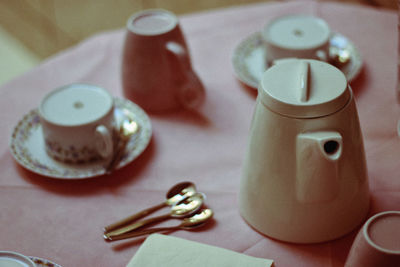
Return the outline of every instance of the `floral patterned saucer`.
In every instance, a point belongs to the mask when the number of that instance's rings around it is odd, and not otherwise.
[[[268,52],[262,44],[261,32],[256,32],[246,38],[235,48],[232,59],[232,62],[237,78],[245,84],[256,89],[263,74],[268,67],[265,59]],[[330,40],[330,50],[332,51],[336,50],[336,53],[341,52],[349,54],[350,58],[349,62],[339,68],[345,75],[348,81],[351,82],[360,72],[363,63],[360,55],[354,44],[346,37],[338,33],[333,33]]]
[[[79,179],[90,178],[105,174],[105,167],[107,162],[103,161],[87,164],[68,164],[57,161],[47,155],[45,150],[43,136],[38,111],[36,108],[27,114],[18,122],[13,131],[10,142],[10,150],[17,162],[27,169],[33,172],[50,178],[67,179]],[[136,120],[140,126],[140,132],[132,137],[127,146],[126,153],[122,157],[117,169],[121,168],[136,159],[146,148],[150,141],[152,133],[152,129],[150,120],[146,113],[137,105],[128,100],[115,98],[115,113],[120,113],[121,109],[126,109],[134,114]]]
[[[29,258],[35,263],[37,267],[61,267],[61,266],[48,260],[36,257],[34,257],[30,256]]]

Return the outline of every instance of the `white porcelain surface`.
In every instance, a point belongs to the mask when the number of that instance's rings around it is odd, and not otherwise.
[[[67,179],[78,179],[89,178],[104,174],[105,170],[106,161],[100,161],[89,164],[68,164],[57,161],[47,155],[45,150],[40,120],[39,115],[37,110],[33,110],[26,115],[18,122],[13,131],[10,142],[10,149],[17,162],[27,169],[35,173],[52,178]],[[115,98],[114,101],[116,107],[115,112],[122,108],[127,109],[135,115],[135,119],[139,123],[141,128],[139,133],[133,136],[129,142],[127,148],[126,153],[122,158],[117,168],[121,168],[134,160],[143,152],[150,142],[152,132],[150,120],[146,113],[140,107],[128,100]]]
[[[204,101],[205,95],[204,87],[192,67],[188,48],[179,24],[178,19],[174,14],[168,11],[160,9],[151,9],[139,12],[130,17],[127,23],[127,28],[123,51],[122,70],[122,80],[124,95],[139,105],[147,111],[157,112],[177,109],[183,107],[191,109],[195,109]]]
[[[337,86],[344,86],[335,91],[342,97],[345,88],[349,96],[348,101],[342,106],[337,106],[337,110],[333,111],[329,108],[327,113],[305,118],[301,116],[283,115],[273,111],[263,99],[268,92],[268,86],[284,86],[289,78],[297,88],[301,90],[298,76],[290,76],[282,74],[270,77],[271,81],[264,81],[260,86],[249,137],[249,141],[244,163],[240,189],[240,197],[239,201],[240,211],[245,220],[256,229],[267,235],[281,240],[298,243],[311,243],[327,241],[337,238],[349,232],[362,222],[368,211],[369,205],[369,195],[366,165],[363,143],[356,107],[350,87],[343,81],[332,81]],[[288,67],[299,67],[299,62],[308,61],[311,65],[311,71],[308,75],[311,85],[310,98],[303,101],[302,108],[307,109],[313,106],[313,95],[319,95],[319,91],[330,87],[317,81],[318,88],[312,86],[313,81],[319,80],[319,75],[327,75],[324,83],[333,83],[328,77],[340,77],[340,71],[321,61],[305,60],[296,60],[275,65],[265,73],[263,77],[277,69],[285,71]],[[329,106],[336,95],[331,95],[332,99],[321,99]],[[329,69],[328,74],[320,69]]]
[[[330,30],[328,24],[323,20],[314,16],[300,15],[288,15],[276,19],[267,24],[262,31],[262,37],[267,50],[269,51],[266,58],[267,62],[272,62],[277,59],[293,57],[296,58],[302,58],[326,60],[328,58],[329,50],[329,44]]]
[[[263,73],[271,66],[267,64],[265,59],[269,52],[264,46],[260,32],[256,32],[241,41],[235,49],[232,58],[232,62],[237,78],[245,84],[255,89],[257,89]],[[330,38],[330,50],[337,50],[350,53],[350,61],[345,65],[339,66],[339,68],[345,75],[348,81],[350,82],[357,77],[361,70],[363,62],[358,50],[352,42],[346,37],[338,33],[333,33]]]
[[[45,141],[47,153],[53,158],[63,162],[70,163],[92,162],[100,159],[109,157],[112,153],[113,147],[112,136],[115,124],[113,112],[113,97],[104,89],[93,85],[83,84],[70,84],[52,91],[43,98],[38,109]]]
[[[259,97],[262,102],[272,110],[277,113],[287,116],[299,118],[310,118],[328,115],[333,113],[345,106],[348,102],[351,94],[347,87],[347,82],[345,76],[333,66],[322,62],[313,60],[311,61],[292,59],[287,59],[282,61],[265,72],[260,82]]]
[[[0,251],[0,267],[37,267],[33,261],[29,258],[19,253],[10,251]]]
[[[96,86],[85,84],[72,84],[53,90],[43,98],[40,105],[40,111],[43,118],[50,122],[58,125],[73,126],[90,123],[98,120],[110,112],[113,107],[113,97],[105,90]]]
[[[128,25],[128,29],[135,33],[139,34],[152,36],[153,35],[162,34],[172,30],[178,23],[177,17],[168,12],[160,12],[154,10],[150,12],[145,12],[134,15],[129,21]]]

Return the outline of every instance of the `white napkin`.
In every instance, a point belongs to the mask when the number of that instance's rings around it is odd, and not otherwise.
[[[204,244],[175,237],[158,234],[153,234],[148,237],[128,264],[127,267],[175,267],[179,266],[202,267],[270,267],[274,265],[272,260],[253,257],[225,249]]]

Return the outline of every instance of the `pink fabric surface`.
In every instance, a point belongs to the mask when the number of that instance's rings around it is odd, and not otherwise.
[[[333,30],[350,38],[359,49],[365,63],[361,74],[352,84],[358,108],[365,145],[371,194],[370,215],[386,210],[400,210],[400,141],[395,128],[400,115],[395,95],[397,60],[397,17],[395,12],[334,3],[307,1],[251,5],[182,16],[180,21],[190,49],[193,64],[207,91],[206,102],[197,113],[183,111],[164,114],[150,114],[153,130],[152,140],[148,148],[138,159],[112,175],[77,181],[67,181],[41,177],[19,166],[13,159],[8,147],[11,132],[22,116],[37,106],[44,95],[56,87],[75,82],[92,83],[106,88],[115,96],[121,96],[120,69],[124,30],[102,33],[48,60],[28,73],[0,87],[1,128],[0,133],[0,250],[9,250],[49,259],[65,267],[84,266],[125,266],[138,249],[143,239],[108,244],[102,240],[102,227],[131,213],[162,201],[168,188],[179,181],[190,180],[196,183],[198,189],[207,194],[207,205],[215,210],[215,221],[203,230],[193,232],[179,231],[170,234],[188,239],[233,250],[254,256],[273,259],[277,266],[342,266],[358,229],[339,239],[321,244],[299,245],[277,241],[261,235],[246,224],[238,212],[237,197],[242,165],[256,94],[255,90],[246,87],[235,78],[231,62],[232,53],[238,43],[250,34],[259,30],[270,20],[280,15],[298,13],[314,14],[326,20]]]

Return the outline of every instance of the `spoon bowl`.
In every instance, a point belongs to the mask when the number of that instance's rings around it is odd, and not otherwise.
[[[139,228],[169,219],[174,218],[184,218],[192,215],[198,212],[204,203],[205,195],[201,193],[196,193],[173,206],[169,213],[159,216],[140,221],[130,224],[112,231],[105,233],[105,236],[110,237],[114,237],[125,233],[132,232]]]
[[[346,65],[350,62],[351,58],[351,53],[348,49],[344,48],[336,47],[331,47],[329,53],[329,63],[338,68],[342,67]]]
[[[196,193],[186,198],[172,206],[170,213],[170,216],[173,217],[177,218],[186,217],[195,213],[200,209],[204,202],[206,197],[205,194],[201,193]]]
[[[195,194],[196,192],[196,188],[195,184],[191,182],[186,181],[176,184],[169,189],[166,195],[166,200],[161,203],[141,211],[128,217],[110,225],[104,227],[104,233],[110,232],[116,229],[133,222],[150,214],[164,207],[168,206],[172,206],[186,198]]]
[[[202,226],[203,226],[203,224],[209,221],[213,216],[213,211],[210,209],[204,209],[190,217],[186,218],[183,219],[181,224],[180,227],[186,229],[186,230],[196,228]]]
[[[134,232],[130,232],[115,236],[108,236],[104,235],[104,239],[107,241],[113,241],[142,236],[142,235],[146,235],[158,232],[162,232],[180,230],[192,230],[197,228],[203,226],[212,219],[213,215],[213,211],[207,208],[202,210],[196,214],[188,218],[183,219],[179,225],[171,227],[164,227],[148,229]]]
[[[181,201],[185,198],[189,197],[195,194],[196,193],[196,189],[195,185],[191,182],[182,182],[175,185],[168,191],[166,195],[166,199],[167,205],[171,206]]]
[[[120,138],[124,139],[128,138],[128,139],[140,129],[139,125],[136,121],[129,119],[125,119],[122,123],[122,125],[120,131]]]

